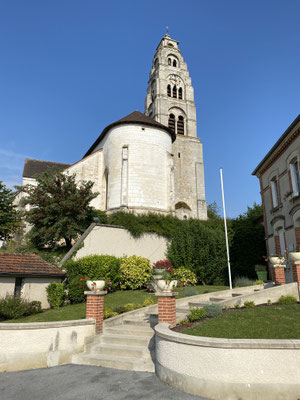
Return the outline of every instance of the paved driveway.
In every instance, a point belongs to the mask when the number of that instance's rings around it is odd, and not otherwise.
[[[97,400],[101,399],[114,400],[138,400],[142,399],[151,400],[197,400],[204,399],[196,396],[190,395],[174,389],[162,383],[155,374],[143,372],[139,372],[125,371],[107,368],[89,366],[73,365],[70,364],[57,367],[25,371],[4,373],[0,374],[0,400]]]

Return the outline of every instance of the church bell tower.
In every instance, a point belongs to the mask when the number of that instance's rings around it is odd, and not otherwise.
[[[185,219],[190,218],[207,219],[207,211],[205,197],[204,172],[202,144],[197,136],[196,110],[194,100],[194,91],[186,64],[178,47],[179,42],[171,38],[168,33],[162,39],[157,47],[150,73],[145,105],[145,114],[164,125],[169,127],[176,135],[176,139],[173,145],[175,200],[175,214],[180,218]]]

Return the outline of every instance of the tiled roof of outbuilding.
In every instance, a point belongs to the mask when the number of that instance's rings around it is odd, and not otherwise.
[[[57,170],[57,171],[61,171],[69,167],[71,164],[46,161],[26,158],[25,161],[23,172],[23,177],[31,178],[48,170],[53,168]]]
[[[64,276],[65,272],[41,259],[40,257],[34,254],[20,254],[0,253],[0,275],[16,275],[55,276]]]
[[[157,127],[163,129],[168,132],[171,136],[173,143],[176,139],[176,135],[171,129],[138,111],[134,111],[134,112],[115,122],[107,126],[102,132],[98,138],[83,157],[84,158],[92,153],[92,152],[110,129],[118,125],[129,123],[134,124],[138,124],[152,126]]]

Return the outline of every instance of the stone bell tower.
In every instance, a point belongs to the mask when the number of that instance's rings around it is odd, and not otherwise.
[[[194,91],[186,64],[178,47],[178,42],[170,37],[167,33],[161,40],[156,50],[150,75],[145,103],[145,114],[173,130],[176,135],[176,140],[173,144],[175,199],[175,214],[180,218],[185,219],[190,218],[207,219],[207,211],[205,197],[204,172],[202,145],[197,135],[196,110],[194,100]]]

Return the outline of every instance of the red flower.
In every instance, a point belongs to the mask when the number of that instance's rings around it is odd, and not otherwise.
[[[80,278],[80,281],[84,280],[82,279],[84,278]]]
[[[85,279],[87,280],[88,278],[86,275]]]
[[[92,283],[91,286],[94,286],[94,283]]]
[[[78,284],[78,281],[76,281],[76,284]]]

